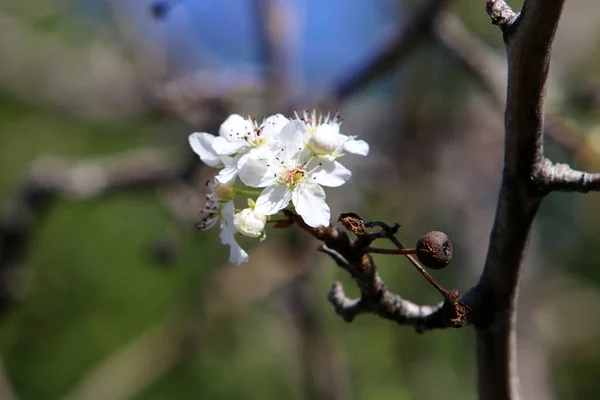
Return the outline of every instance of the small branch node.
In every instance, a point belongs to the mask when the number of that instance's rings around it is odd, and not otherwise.
[[[516,20],[519,14],[514,12],[511,7],[507,4],[505,0],[487,0],[486,7],[486,11],[491,19],[492,24],[497,25],[503,28],[512,25]]]
[[[447,296],[443,306],[444,311],[449,322],[456,328],[460,328],[464,326],[469,322],[470,318],[471,311],[470,307],[461,300],[460,291],[456,290],[452,290]]]
[[[587,193],[591,191],[600,191],[600,173],[590,173],[573,169],[568,164],[560,163],[554,163],[547,159],[543,159],[537,172],[532,178],[536,186],[543,195],[553,191],[574,192]]]

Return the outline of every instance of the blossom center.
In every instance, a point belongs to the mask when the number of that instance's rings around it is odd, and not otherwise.
[[[255,136],[248,141],[250,147],[255,148],[259,147],[267,142],[267,138],[264,136],[260,130],[260,128],[256,128],[255,131]]]
[[[295,166],[297,167],[286,169],[281,177],[282,183],[288,185],[291,189],[301,182],[305,179],[306,171],[300,166]]]

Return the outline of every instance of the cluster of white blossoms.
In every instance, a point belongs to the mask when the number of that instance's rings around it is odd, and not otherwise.
[[[304,111],[302,118],[296,113],[294,119],[289,119],[280,114],[268,117],[260,124],[251,118],[246,119],[236,114],[229,116],[220,127],[218,137],[208,133],[194,133],[189,136],[189,142],[193,150],[205,164],[220,169],[213,183],[208,184],[210,192],[202,212],[203,217],[198,226],[202,229],[208,229],[220,222],[221,242],[230,246],[230,262],[239,264],[248,260],[248,254],[240,247],[235,238],[239,235],[264,239],[266,224],[270,217],[292,204],[296,212],[311,227],[328,226],[330,222],[330,210],[325,200],[326,196],[322,186],[339,187],[351,177],[351,172],[336,160],[346,153],[368,155],[369,147],[366,142],[340,133],[341,119],[337,113],[333,118]],[[235,197],[247,195],[247,208],[236,210],[234,204]],[[248,188],[261,188],[261,191],[248,190]]]

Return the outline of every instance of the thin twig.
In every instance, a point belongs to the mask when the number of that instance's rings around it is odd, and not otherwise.
[[[374,221],[372,222],[365,223],[365,226],[378,226],[382,228],[381,232],[376,232],[377,236],[385,237],[391,241],[397,248],[397,254],[403,254],[420,273],[446,298],[448,298],[450,292],[445,289],[440,285],[437,282],[426,270],[412,254],[416,253],[416,249],[406,249],[399,241],[396,237],[395,234],[398,225],[390,226],[380,221]],[[381,251],[386,249],[377,249]]]
[[[349,268],[349,264],[347,260],[340,254],[336,251],[332,249],[331,249],[324,244],[322,244],[318,247],[318,251],[320,251],[330,256],[336,263],[339,267],[345,269]]]
[[[416,254],[416,249],[410,248],[412,249],[390,249],[378,248],[368,247],[363,250],[367,253],[376,254],[401,255],[412,254]]]

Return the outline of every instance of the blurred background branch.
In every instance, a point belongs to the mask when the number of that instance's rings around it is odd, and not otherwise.
[[[18,272],[27,255],[29,243],[35,230],[43,221],[44,215],[58,199],[83,199],[119,190],[131,190],[143,187],[156,187],[184,177],[191,167],[167,152],[161,152],[154,150],[135,150],[134,152],[116,156],[109,160],[95,161],[86,161],[72,165],[60,159],[39,159],[32,167],[29,174],[8,204],[0,224],[0,274],[2,275],[0,291],[0,312],[5,312],[15,298],[21,294],[19,289],[26,284],[18,280],[25,276]]]
[[[332,95],[336,101],[341,101],[352,94],[365,88],[375,80],[387,74],[403,62],[419,44],[421,40],[429,35],[436,19],[450,1],[444,0],[429,0],[415,11],[413,16],[404,25],[377,54],[358,71],[353,71],[344,79],[335,84]]]

